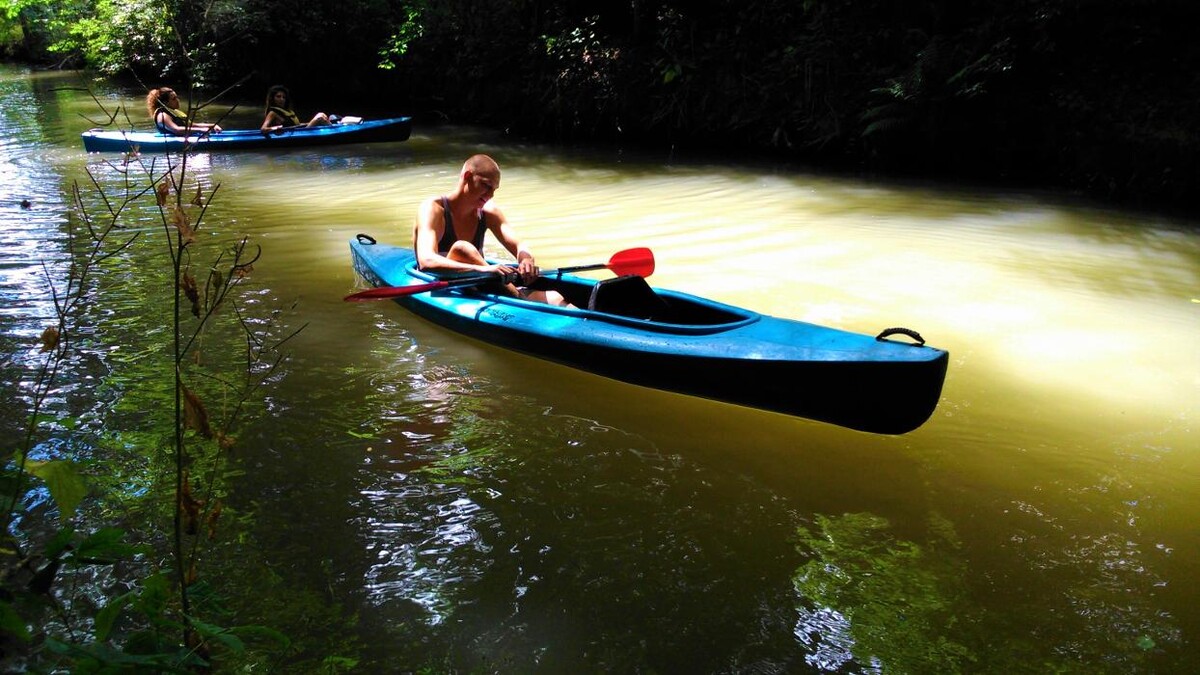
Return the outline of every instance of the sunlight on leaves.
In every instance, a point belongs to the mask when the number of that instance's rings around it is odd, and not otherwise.
[[[195,243],[195,234],[187,214],[183,209],[172,206],[170,209],[171,221],[175,228],[179,231],[182,241],[186,243]]]
[[[87,488],[82,478],[77,471],[73,463],[59,460],[44,462],[28,460],[26,465],[29,472],[44,481],[48,488],[55,503],[60,511],[62,520],[68,520],[73,516],[79,504],[87,493]]]

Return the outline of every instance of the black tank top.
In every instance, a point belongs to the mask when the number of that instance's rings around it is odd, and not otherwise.
[[[443,254],[447,253],[458,239],[455,234],[450,206],[446,196],[441,196],[441,202],[444,214],[444,230],[438,245],[438,252]],[[471,242],[482,254],[483,241],[487,228],[484,214],[481,209],[479,213],[479,219],[475,233]]]

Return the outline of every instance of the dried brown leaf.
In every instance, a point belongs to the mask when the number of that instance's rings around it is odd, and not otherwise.
[[[53,350],[58,346],[60,339],[60,332],[57,327],[51,326],[45,329],[41,335],[40,339],[42,344],[41,352],[48,352]]]
[[[180,234],[184,243],[193,243],[195,240],[194,232],[191,226],[189,217],[183,209],[172,206],[171,211],[172,224],[176,227]]]
[[[210,439],[214,437],[213,431],[209,424],[208,415],[205,407],[199,397],[182,385],[181,386],[184,396],[185,428],[193,429],[202,436]]]
[[[162,180],[157,184],[156,189],[157,203],[159,207],[165,207],[168,203],[169,199],[170,185],[166,180]]]
[[[203,196],[201,187],[198,183],[197,185],[195,194],[190,203],[194,205],[201,206],[203,205]]]
[[[189,271],[184,271],[180,280],[180,285],[191,305],[193,315],[199,318],[200,314],[199,292],[195,278]]]

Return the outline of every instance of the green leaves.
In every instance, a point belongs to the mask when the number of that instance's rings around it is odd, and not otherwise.
[[[97,643],[102,643],[108,640],[114,623],[121,613],[136,597],[136,593],[129,592],[110,601],[96,614],[94,626],[94,638]]]
[[[41,479],[47,486],[64,522],[73,517],[78,506],[87,493],[87,487],[72,462],[57,460],[43,462],[35,460],[26,460],[26,469],[33,475]]]
[[[403,10],[403,16],[399,21],[384,47],[379,50],[378,54],[380,58],[378,67],[383,70],[390,70],[395,69],[404,56],[408,53],[411,44],[425,35],[425,29],[423,16],[425,9],[425,2],[417,2]]]
[[[8,602],[0,601],[0,633],[6,634],[15,637],[24,642],[28,642],[31,637],[27,626],[25,622],[12,606]]]
[[[205,641],[221,646],[237,654],[245,653],[245,644],[233,631],[192,618],[189,623]]]
[[[75,549],[75,557],[78,562],[90,564],[112,564],[122,560],[127,560],[138,554],[147,553],[151,550],[147,547],[129,544],[123,541],[126,533],[122,528],[106,527],[98,530],[83,540]]]

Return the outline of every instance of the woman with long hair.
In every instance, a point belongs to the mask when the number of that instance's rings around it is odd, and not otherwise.
[[[302,123],[299,117],[293,110],[288,88],[282,85],[274,85],[268,89],[265,106],[265,117],[260,129],[265,132],[278,130],[284,127],[291,127],[302,126],[309,127],[321,125],[326,125],[331,123],[329,116],[322,112],[316,113],[308,123]]]
[[[156,127],[161,133],[180,136],[190,133],[219,133],[222,129],[218,124],[194,122],[190,119],[187,113],[180,109],[180,101],[177,93],[169,87],[160,87],[149,91],[146,100],[147,111],[154,122]]]

